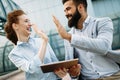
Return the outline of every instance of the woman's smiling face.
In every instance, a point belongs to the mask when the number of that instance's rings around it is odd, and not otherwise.
[[[25,36],[29,36],[31,32],[30,29],[31,31],[31,24],[29,19],[27,15],[26,14],[22,14],[24,15],[18,16],[18,23],[16,23],[17,29],[18,32],[19,30],[20,34],[21,34]]]

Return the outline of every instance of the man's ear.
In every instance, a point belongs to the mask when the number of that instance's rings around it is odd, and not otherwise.
[[[15,30],[19,29],[18,28],[17,24],[13,23],[12,26],[13,29]]]
[[[84,6],[83,4],[79,4],[78,7],[77,7],[79,12],[81,12],[83,10]]]

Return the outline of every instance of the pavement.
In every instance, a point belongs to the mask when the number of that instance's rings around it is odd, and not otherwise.
[[[0,80],[25,80],[25,73],[24,72],[20,70],[16,70],[16,71],[10,73],[3,76],[0,76]]]
[[[20,70],[16,70],[16,71],[10,73],[3,76],[0,76],[0,80],[25,80],[25,73],[24,72]],[[71,80],[69,74],[68,74],[61,80]]]
[[[15,75],[10,77],[10,78],[4,80],[25,80],[25,76],[24,72],[20,72],[22,73],[19,73]]]

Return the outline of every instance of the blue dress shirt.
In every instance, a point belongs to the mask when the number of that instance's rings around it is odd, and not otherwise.
[[[11,52],[10,51],[9,58],[17,67],[26,72],[26,80],[57,80],[57,76],[52,72],[48,73],[43,73],[40,67],[41,64],[45,64],[53,62],[58,61],[58,60],[49,44],[47,46],[45,55],[43,63],[41,61],[39,57],[38,56],[38,51],[41,45],[41,39],[39,38],[32,38],[30,37],[28,42],[22,42],[18,41],[17,44]]]
[[[88,16],[84,22],[83,24],[83,28],[82,30],[78,29],[72,28],[69,33],[72,35],[71,40],[71,42],[65,40],[65,58],[68,59],[73,59],[73,55],[74,49],[78,54],[79,61],[82,67],[81,72],[83,76],[82,76],[84,80],[89,79],[95,79],[103,77],[109,76],[119,71],[120,70],[119,67],[113,60],[106,56],[107,52],[112,49],[111,48],[111,47],[113,36],[113,25],[111,19],[107,17],[103,18],[95,18]]]

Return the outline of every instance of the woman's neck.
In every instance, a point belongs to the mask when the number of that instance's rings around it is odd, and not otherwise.
[[[29,36],[24,36],[20,34],[17,34],[18,40],[19,41],[24,42],[28,42]]]

